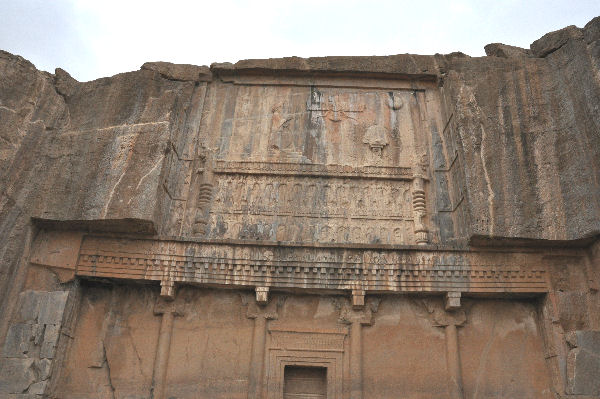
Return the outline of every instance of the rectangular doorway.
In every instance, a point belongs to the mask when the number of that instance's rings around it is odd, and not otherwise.
[[[327,368],[323,367],[285,366],[284,373],[284,380],[283,399],[327,399]]]

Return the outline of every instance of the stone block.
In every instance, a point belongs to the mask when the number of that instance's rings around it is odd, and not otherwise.
[[[577,337],[577,347],[591,352],[599,356],[600,356],[600,331],[576,331],[575,333]]]
[[[43,342],[41,346],[40,354],[40,358],[53,359],[55,354],[56,348],[58,341],[61,326],[59,325],[50,324],[46,325]]]
[[[163,76],[168,79],[174,80],[198,82],[199,81],[212,81],[212,74],[210,70],[207,66],[200,66],[185,64],[175,64],[167,62],[147,62],[142,65],[141,69],[145,69],[155,71],[159,73]]]
[[[41,298],[45,296],[45,292],[35,291],[24,291],[19,296],[19,305],[18,317],[17,322],[28,322],[33,323],[37,322],[37,320],[39,313],[40,303],[42,302]]]
[[[567,362],[568,385],[569,393],[579,395],[600,395],[600,331],[574,331],[567,334],[566,338],[568,343],[573,349],[569,352]]]
[[[34,334],[34,325],[30,324],[19,323],[10,326],[4,345],[2,353],[2,357],[7,358],[22,358],[27,357],[27,355],[31,350],[33,346]]]
[[[61,325],[62,321],[64,310],[68,296],[68,292],[64,291],[47,292],[41,299],[38,322],[45,324]]]
[[[555,293],[558,300],[559,316],[560,323],[564,330],[568,331],[572,331],[584,328],[588,322],[587,303],[588,298],[585,292],[570,291],[560,292]]]
[[[568,389],[569,393],[577,395],[600,395],[600,355],[580,348],[575,348],[568,354],[567,365]]]
[[[487,56],[492,56],[504,58],[513,58],[532,57],[531,50],[526,49],[514,46],[502,44],[503,43],[492,43],[485,46],[484,48]]]
[[[32,359],[3,359],[0,363],[0,394],[12,394],[23,393],[36,379],[35,373],[32,367],[34,360]]]
[[[449,292],[446,294],[445,303],[445,310],[449,311],[459,309],[461,306],[461,293],[459,292]]]
[[[256,302],[261,305],[265,305],[268,303],[269,293],[269,287],[256,287]]]
[[[42,395],[46,392],[46,388],[48,383],[47,379],[46,380],[40,381],[33,384],[29,387],[28,392],[30,394],[38,395]]]
[[[32,252],[30,256],[30,263],[45,266],[50,268],[55,272],[61,283],[72,280],[74,276],[76,263],[78,256],[80,244],[82,236],[82,232],[58,231],[50,231],[42,230],[37,236],[32,248]]]
[[[45,380],[50,378],[52,370],[51,369],[52,365],[52,361],[48,359],[42,359],[40,360],[36,360],[35,363],[35,367],[37,368],[38,372],[38,376],[41,380]]]
[[[571,25],[562,29],[548,33],[541,38],[533,42],[530,47],[533,54],[537,57],[544,57],[560,48],[570,40],[575,39],[583,39],[583,33],[581,29],[573,25]]]

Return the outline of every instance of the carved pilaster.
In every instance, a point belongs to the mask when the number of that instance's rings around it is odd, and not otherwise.
[[[205,235],[207,226],[208,226],[210,202],[212,200],[214,180],[214,176],[211,169],[211,163],[212,159],[210,151],[203,147],[202,146],[198,154],[196,173],[198,174],[199,181],[198,196],[196,202],[196,207],[192,227],[192,233],[195,235]]]
[[[259,290],[257,286],[256,298],[243,295],[242,298],[243,303],[246,307],[246,317],[254,320],[254,325],[252,343],[252,348],[250,366],[250,372],[248,386],[248,399],[259,399],[263,398],[264,386],[265,350],[267,325],[269,320],[276,320],[278,316],[278,309],[282,306],[284,298],[280,297],[277,301],[258,301]]]
[[[446,345],[446,356],[448,379],[448,391],[450,399],[463,399],[464,397],[460,359],[459,345],[458,341],[457,328],[463,325],[466,321],[466,315],[463,309],[448,311],[432,306],[428,306],[428,311],[432,314],[433,324],[437,327],[443,327],[445,331]]]
[[[373,324],[373,314],[377,311],[379,304],[379,299],[374,298],[370,298],[365,306],[360,310],[355,307],[353,302],[345,301],[340,305],[340,316],[339,321],[350,326],[349,348],[350,366],[350,379],[348,382],[350,385],[350,399],[363,399],[362,369],[362,326],[366,325],[369,326]]]
[[[429,240],[428,235],[428,231],[424,219],[426,215],[426,210],[425,181],[422,177],[415,177],[413,181],[412,194],[414,224],[414,228],[416,243],[420,245],[427,244]]]
[[[154,364],[151,393],[152,399],[161,399],[165,398],[166,379],[170,348],[174,317],[183,315],[182,307],[176,301],[169,301],[159,297],[155,305],[154,310],[154,315],[161,315],[161,323]]]

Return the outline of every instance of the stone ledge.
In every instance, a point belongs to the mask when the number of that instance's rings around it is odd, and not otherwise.
[[[491,56],[503,58],[528,58],[533,57],[531,50],[509,45],[504,44],[500,43],[492,43],[485,46],[484,49],[487,56]]]
[[[159,73],[164,77],[171,80],[201,82],[207,82],[212,80],[212,74],[210,70],[207,66],[199,66],[187,64],[177,64],[159,61],[160,62],[146,62],[141,67],[142,70],[151,70]]]
[[[548,33],[532,43],[530,46],[533,55],[537,57],[543,58],[560,48],[570,40],[578,40],[583,39],[583,30],[573,25],[564,28],[553,32]]]
[[[235,63],[215,63],[211,64],[211,70],[221,75],[227,75],[249,73],[294,73],[303,75],[312,74],[359,74],[390,75],[396,77],[403,77],[420,80],[436,80],[440,73],[435,56],[403,54],[401,55],[379,56],[347,56],[302,58],[298,57],[273,58],[269,59],[254,59],[242,60]]]

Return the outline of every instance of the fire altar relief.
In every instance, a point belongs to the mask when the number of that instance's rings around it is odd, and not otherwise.
[[[213,239],[238,239],[276,242],[394,244],[427,244],[430,240],[426,221],[427,203],[428,158],[426,153],[424,94],[420,91],[273,86],[269,87],[234,86],[233,92],[216,114],[212,112],[205,122],[207,131],[221,132],[205,138],[205,154],[198,200],[201,217],[195,219],[195,235]]]

